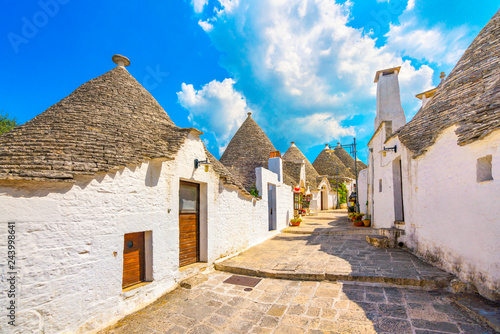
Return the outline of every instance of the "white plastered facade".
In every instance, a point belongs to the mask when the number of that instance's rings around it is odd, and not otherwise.
[[[370,142],[370,151],[367,188],[369,208],[374,228],[389,228],[394,226],[398,211],[395,187],[398,183],[395,166],[401,161],[405,237],[401,239],[410,250],[454,274],[462,280],[477,288],[482,295],[493,300],[499,300],[500,276],[500,225],[497,220],[500,215],[499,195],[500,191],[500,131],[495,131],[486,137],[463,146],[458,145],[454,126],[445,129],[425,153],[415,158],[411,152],[395,137],[385,140],[386,124],[382,124]],[[478,158],[492,155],[491,171],[493,180],[479,182],[476,178]],[[393,147],[397,145],[397,153],[388,150],[384,158],[382,151],[383,147]]]
[[[17,332],[47,333],[94,332],[143,307],[175,287],[180,276],[179,265],[179,180],[200,183],[200,260],[210,262],[235,253],[269,238],[286,226],[293,213],[293,200],[291,188],[277,180],[276,174],[262,169],[260,184],[272,183],[277,186],[277,230],[268,231],[268,203],[265,191],[261,199],[257,199],[223,183],[212,169],[207,172],[202,168],[194,169],[194,159],[206,159],[203,145],[196,132],[191,132],[174,160],[150,160],[139,165],[129,166],[107,173],[100,173],[92,177],[78,177],[75,184],[22,181],[0,183],[0,207],[2,211],[2,223],[0,227],[0,248],[6,249],[7,222],[15,222],[18,272]],[[122,291],[124,234],[146,231],[146,276],[151,282],[126,292]],[[7,269],[2,262],[1,277],[5,283]],[[6,305],[6,296],[4,292],[0,296],[0,305]],[[7,331],[5,321],[0,324],[0,331]],[[3,309],[2,317],[7,318]]]

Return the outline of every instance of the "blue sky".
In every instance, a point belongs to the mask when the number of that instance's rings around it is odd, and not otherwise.
[[[24,123],[59,101],[85,82],[113,68],[111,56],[117,53],[125,55],[131,60],[130,73],[151,92],[179,127],[195,126],[205,132],[203,139],[212,153],[219,157],[230,139],[250,111],[278,149],[284,152],[292,139],[312,162],[326,143],[350,143],[355,135],[360,144],[359,156],[366,161],[366,145],[373,132],[375,112],[375,85],[373,79],[376,70],[401,65],[400,83],[403,106],[408,120],[418,111],[419,101],[413,96],[438,84],[440,71],[449,73],[465,49],[498,9],[498,1],[483,0],[479,6],[475,1],[455,0],[452,6],[446,1],[432,0],[315,0],[238,0],[133,1],[123,2],[59,0],[21,1],[6,0],[0,15],[0,75],[0,109]]]

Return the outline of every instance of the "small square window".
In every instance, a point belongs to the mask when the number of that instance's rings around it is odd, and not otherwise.
[[[477,175],[477,182],[481,182],[493,180],[492,171],[492,155],[488,155],[477,159],[476,169]]]
[[[379,192],[382,192],[382,179],[379,179]]]

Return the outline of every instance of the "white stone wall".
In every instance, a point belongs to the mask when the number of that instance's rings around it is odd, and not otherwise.
[[[500,131],[497,131],[485,138],[464,146],[458,146],[454,127],[450,127],[440,135],[435,144],[422,156],[412,161],[411,174],[406,188],[411,197],[404,203],[410,207],[407,211],[407,245],[423,256],[453,273],[464,281],[473,283],[483,295],[491,299],[499,300],[500,278],[500,146]],[[492,154],[492,166],[493,180],[479,183],[476,180],[476,166],[477,158]]]
[[[500,215],[499,195],[500,191],[500,130],[485,138],[464,146],[458,146],[453,126],[442,132],[434,144],[421,156],[413,160],[412,155],[400,142],[398,138],[393,138],[384,144],[387,148],[397,145],[398,153],[388,152],[385,157],[379,152],[383,145],[384,131],[380,131],[370,144],[374,151],[370,153],[369,183],[374,195],[369,190],[369,200],[374,206],[370,208],[374,227],[392,227],[394,219],[394,202],[392,162],[400,158],[402,162],[405,226],[406,235],[403,240],[410,249],[448,271],[453,273],[464,281],[472,283],[485,297],[499,300],[498,291],[500,284],[500,226],[497,219]],[[493,180],[479,183],[476,180],[476,167],[477,159],[492,154],[492,166]],[[383,192],[379,192],[378,179],[382,179]]]
[[[363,213],[367,214],[368,212],[367,207],[368,193],[367,195],[368,187],[368,182],[367,178],[368,174],[368,169],[363,169],[365,170],[360,171],[358,177],[358,187],[359,191],[358,198],[360,208],[360,212]]]
[[[277,233],[268,231],[267,200],[257,200],[223,184],[212,170],[205,172],[204,167],[194,170],[194,159],[205,159],[203,145],[197,135],[191,134],[173,161],[154,160],[137,166],[129,166],[114,172],[98,174],[94,177],[78,178],[76,184],[25,182],[0,183],[0,206],[2,213],[0,224],[0,249],[4,249],[7,238],[7,221],[16,222],[17,238],[17,263],[19,267],[17,333],[33,332],[58,333],[95,331],[146,305],[174,287],[179,277],[178,250],[179,181],[182,179],[200,183],[201,201],[200,228],[202,232],[201,252],[202,260],[212,261],[255,244]],[[152,283],[122,293],[122,282],[124,233],[151,231],[152,241]],[[290,187],[282,185],[278,186],[278,230],[284,227],[293,208],[293,200]],[[5,260],[0,267],[2,285],[6,283]],[[0,322],[0,332],[13,331],[5,322]],[[2,290],[0,305],[6,305],[6,294]],[[0,315],[5,319],[6,309],[2,308]]]
[[[370,150],[368,174],[370,187],[368,195],[369,206],[368,210],[371,216],[371,222],[373,227],[378,228],[389,228],[393,227],[395,218],[394,209],[393,168],[393,160],[400,158],[405,159],[404,155],[405,151],[397,138],[393,139],[389,143],[385,143],[386,134],[385,123],[383,123],[382,128],[371,141],[369,146]],[[385,158],[382,152],[384,146],[387,147],[397,145],[397,153],[390,151],[386,152]]]

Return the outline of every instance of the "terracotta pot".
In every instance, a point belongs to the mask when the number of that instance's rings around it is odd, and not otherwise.
[[[360,219],[359,221],[355,220],[354,223],[355,226],[363,226],[363,223]]]
[[[363,220],[363,223],[365,227],[369,227],[370,225],[370,221],[368,218],[367,220]]]
[[[299,222],[291,222],[289,223],[293,226],[300,226],[301,223]]]

